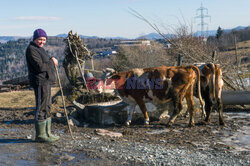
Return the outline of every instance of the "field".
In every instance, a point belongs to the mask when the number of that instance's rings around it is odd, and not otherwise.
[[[35,107],[35,98],[33,90],[22,90],[18,91],[14,91],[10,92],[0,93],[0,104],[2,109],[6,108],[11,109],[11,108],[16,109],[24,108]],[[58,92],[59,88],[52,88],[52,95],[56,94]]]
[[[242,59],[243,59],[243,63],[248,63],[249,65],[250,61],[249,59],[250,51],[250,40],[246,41],[237,43],[237,53],[241,58]],[[224,60],[226,60],[222,62],[227,62],[231,61],[232,62],[236,60],[235,49],[234,47],[230,47],[229,46],[228,51],[225,51],[219,52],[218,56]],[[244,61],[245,60],[247,60],[248,58],[248,61]]]

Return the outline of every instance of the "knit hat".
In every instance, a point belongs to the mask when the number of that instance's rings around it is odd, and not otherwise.
[[[47,40],[47,35],[45,31],[42,29],[36,29],[33,34],[33,41],[36,39],[40,37],[46,37]]]

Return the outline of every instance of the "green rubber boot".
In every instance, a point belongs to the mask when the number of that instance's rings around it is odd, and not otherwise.
[[[48,118],[46,122],[46,128],[49,139],[50,138],[54,141],[60,140],[58,139],[61,137],[53,135],[51,132],[51,121],[52,123],[51,118]]]
[[[51,142],[55,141],[55,140],[49,137],[48,136],[48,135],[46,131],[47,130],[46,128],[47,124],[46,126],[47,122],[46,124],[47,121],[46,120],[44,121],[36,121],[35,124],[36,134],[35,141],[38,142]]]

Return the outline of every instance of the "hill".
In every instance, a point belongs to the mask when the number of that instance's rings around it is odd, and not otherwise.
[[[101,39],[99,38],[110,40],[110,39],[119,40],[133,40],[127,38],[118,36],[116,37],[105,37],[91,36],[81,35],[80,34],[81,38],[88,39]],[[150,40],[163,39],[162,36],[157,33],[153,32],[154,33],[151,33],[134,38],[137,39],[146,39]],[[9,41],[15,41],[21,38],[28,38],[30,39],[32,37],[28,37],[12,36],[0,36],[0,43],[5,43]],[[226,33],[228,33],[234,30],[234,31],[238,31],[243,30],[250,27],[250,26],[244,27],[246,26],[240,26],[230,29],[224,29],[222,30]],[[211,36],[215,36],[217,32],[217,30],[210,30],[206,32],[208,34],[206,35],[207,37]],[[68,34],[64,33],[63,34],[59,34],[55,36],[50,36],[53,37],[66,38]],[[199,36],[201,35],[201,31],[198,31],[194,33],[195,36]],[[174,34],[166,34],[167,37],[170,37]]]
[[[15,41],[23,37],[15,36],[0,36],[0,43],[5,43],[9,41]]]
[[[245,27],[243,26],[239,26],[231,29],[222,29],[224,33],[229,33],[233,31],[238,31],[243,30],[250,27],[250,26]],[[208,30],[210,31],[206,31],[206,37],[212,36],[216,36],[217,30]],[[196,36],[201,36],[201,31],[198,31],[193,34]]]

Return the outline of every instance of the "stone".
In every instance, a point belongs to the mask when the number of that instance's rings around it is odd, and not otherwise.
[[[62,117],[62,113],[58,112],[55,114],[56,117],[61,118]]]
[[[84,105],[79,103],[74,100],[72,103],[79,109],[83,109],[82,110],[86,107]]]
[[[75,157],[67,154],[64,154],[61,156],[60,157],[61,160],[65,160],[70,161],[75,159]]]
[[[122,137],[123,136],[122,133],[114,132],[103,129],[96,129],[95,132],[97,135],[105,136],[116,137]]]

